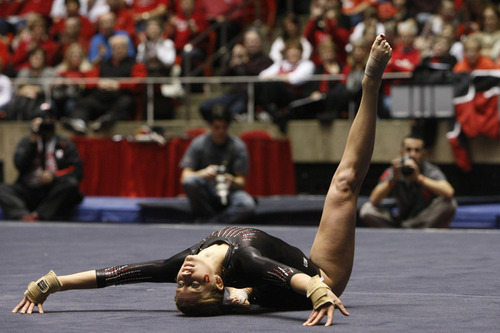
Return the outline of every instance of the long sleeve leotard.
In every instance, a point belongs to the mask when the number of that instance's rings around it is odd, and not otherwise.
[[[290,281],[292,276],[300,272],[313,276],[319,274],[319,270],[301,250],[277,238],[257,229],[241,227],[226,227],[211,234],[197,244],[167,259],[134,264],[115,266],[97,270],[97,283],[99,287],[122,284],[144,282],[168,282],[175,283],[177,274],[187,255],[198,253],[202,250],[216,243],[227,243],[229,247],[223,263],[222,277],[226,286],[239,288],[248,287],[253,287],[254,293],[252,301],[264,306],[281,307],[311,307],[310,303],[305,296],[295,293],[290,287]]]

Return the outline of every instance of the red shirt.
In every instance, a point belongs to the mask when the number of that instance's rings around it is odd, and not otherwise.
[[[209,23],[207,20],[204,12],[200,10],[196,10],[190,18],[185,17],[183,13],[176,14],[176,23],[174,28],[173,35],[171,38],[173,40],[175,47],[178,52],[182,51],[184,46],[188,43],[200,33],[209,27]],[[189,23],[190,21],[196,25],[198,32],[194,33],[189,29]]]
[[[8,45],[3,42],[0,39],[0,60],[2,63],[2,67],[4,72],[8,67],[10,65],[12,56],[11,56]]]
[[[61,49],[59,44],[50,39],[38,43],[37,46],[41,48],[45,51],[46,57],[46,65],[52,67],[58,64],[62,58]],[[19,44],[13,55],[13,60],[14,70],[18,71],[20,69],[29,67],[29,54],[28,47],[31,41],[27,40],[22,40]]]
[[[16,16],[14,15],[24,16],[30,13],[37,13],[45,17],[49,17],[52,6],[53,0],[32,0],[18,1],[14,0],[9,3],[6,7],[4,13],[5,16]]]
[[[225,14],[229,12],[234,8],[242,4],[244,0],[201,0],[202,5],[206,16],[209,20],[214,19],[218,16],[225,16]],[[243,10],[237,10],[231,15],[230,20],[238,20],[243,14]]]
[[[387,67],[386,71],[399,72],[413,72],[416,66],[421,62],[420,51],[415,48],[405,48],[399,45],[393,50],[392,57],[388,66]],[[412,67],[409,68],[401,64],[402,61],[411,63]]]
[[[453,69],[453,72],[459,73],[470,72],[474,70],[483,69],[494,69],[498,68],[494,62],[493,60],[488,57],[484,56],[481,56],[478,61],[478,63],[474,66],[471,65],[465,58],[461,61],[456,64]]]
[[[133,11],[135,14],[139,14],[144,12],[148,12],[153,10],[162,4],[168,7],[170,1],[166,0],[134,0],[131,7]]]
[[[346,62],[347,55],[345,49],[349,39],[349,31],[337,25],[337,24],[334,20],[328,19],[326,22],[326,26],[321,30],[317,28],[316,20],[309,20],[306,24],[303,30],[303,35],[311,44],[313,48],[313,52],[310,59],[317,65],[321,64],[321,60],[318,53],[317,48],[323,41],[331,39],[335,43],[337,51],[337,58],[336,60],[343,64]]]
[[[95,33],[95,27],[92,23],[86,16],[78,15],[80,22],[80,39],[87,40],[86,44],[90,43],[90,40]],[[61,18],[54,21],[50,30],[50,39],[54,39],[64,31],[66,18]]]
[[[147,69],[144,63],[135,63],[132,69],[130,74],[130,78],[143,78],[147,77]],[[121,90],[125,90],[133,92],[140,92],[144,88],[144,84],[138,83],[128,82],[124,82],[120,81],[119,86]],[[89,71],[85,75],[85,77],[90,78],[100,78],[100,65],[94,67]],[[86,86],[89,88],[95,88],[97,85],[97,83],[88,83]],[[119,64],[114,64],[114,66],[119,66]]]

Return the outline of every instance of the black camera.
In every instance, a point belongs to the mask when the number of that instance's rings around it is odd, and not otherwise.
[[[55,125],[53,121],[44,119],[40,125],[37,132],[42,135],[47,134],[47,135],[54,134],[55,130]]]
[[[406,155],[401,158],[402,169],[401,167],[401,170],[403,175],[405,176],[409,176],[413,174],[415,170],[410,166],[405,164],[406,161],[410,159],[413,159],[409,156]]]

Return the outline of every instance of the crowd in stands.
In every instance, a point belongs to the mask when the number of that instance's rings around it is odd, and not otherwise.
[[[226,46],[228,59],[213,63],[219,76],[255,75],[263,80],[255,89],[256,114],[261,121],[274,121],[286,132],[286,122],[291,119],[314,118],[327,121],[348,116],[349,109],[355,110],[361,96],[360,83],[371,43],[379,33],[385,34],[394,51],[386,72],[410,73],[422,83],[450,83],[450,72],[469,72],[476,69],[497,69],[500,64],[500,17],[498,0],[365,0],[351,1],[329,0],[309,0],[309,13],[295,13],[292,8],[280,9],[285,1],[269,0],[278,6],[276,26],[249,25],[245,23],[246,0],[7,0],[0,3],[0,119],[30,120],[30,112],[44,102],[52,103],[60,120],[77,133],[85,134],[89,128],[99,132],[118,120],[145,117],[136,111],[144,108],[144,86],[115,80],[114,77],[168,77],[191,76],[190,70],[203,62],[217,47]],[[223,104],[232,110],[237,121],[246,118],[246,91],[244,85],[234,84],[221,96],[202,103],[200,111],[204,115],[216,104]],[[173,118],[173,113],[160,111],[173,108],[172,99],[185,95],[182,86],[173,83],[155,85],[155,118]],[[390,87],[406,79],[385,80],[379,111],[379,118],[390,117]],[[340,79],[310,80],[313,74],[339,75]],[[87,84],[68,84],[68,79],[95,78]],[[205,38],[197,38],[211,26],[216,28]],[[12,86],[12,78],[26,79],[26,83],[21,81]],[[34,79],[54,78],[49,84]],[[200,71],[197,75],[210,75],[215,72]],[[110,103],[119,99],[125,104]],[[255,36],[246,36],[250,30]],[[122,54],[122,42],[126,44]]]

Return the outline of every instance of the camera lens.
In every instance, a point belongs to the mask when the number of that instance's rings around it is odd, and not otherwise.
[[[406,155],[401,158],[402,169],[401,170],[404,176],[408,176],[412,174],[413,174],[414,170],[413,168],[405,164],[406,161],[412,158]]]

